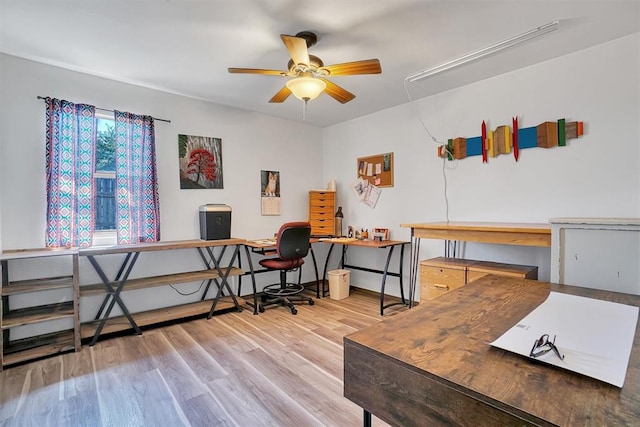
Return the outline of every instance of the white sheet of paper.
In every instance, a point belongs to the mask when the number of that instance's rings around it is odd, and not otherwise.
[[[371,208],[373,209],[375,208],[380,196],[381,191],[377,186],[373,185],[368,185],[366,193],[363,202]]]
[[[367,166],[367,170],[366,175],[368,176],[372,176],[373,174],[373,163],[368,163]]]
[[[536,340],[547,333],[552,341],[556,335],[555,345],[565,357],[563,361],[551,351],[535,359],[537,360],[583,374],[619,387],[623,386],[636,329],[639,309],[633,306],[555,292],[551,292],[547,300],[490,345],[528,357]]]

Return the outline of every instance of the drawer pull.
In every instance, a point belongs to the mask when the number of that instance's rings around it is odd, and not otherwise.
[[[434,287],[441,289],[449,290],[449,286],[448,285],[440,284],[434,284]]]

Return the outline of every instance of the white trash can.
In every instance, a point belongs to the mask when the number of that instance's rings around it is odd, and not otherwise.
[[[328,271],[328,275],[330,298],[336,300],[340,300],[349,297],[350,275],[350,270],[339,269],[337,270]]]

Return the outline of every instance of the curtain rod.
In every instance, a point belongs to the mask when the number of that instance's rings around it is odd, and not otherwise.
[[[114,113],[115,111],[111,109],[107,109],[98,107],[95,107],[96,110],[107,111],[105,112],[110,112]],[[153,119],[157,121],[163,121],[161,122],[171,123],[171,121],[169,120],[157,118],[152,116]],[[45,100],[51,97],[47,97],[37,96],[37,98],[41,100]]]

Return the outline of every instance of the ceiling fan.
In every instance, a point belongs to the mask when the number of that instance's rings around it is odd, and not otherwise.
[[[292,77],[268,102],[275,103],[283,103],[292,93],[298,98],[306,102],[315,98],[324,92],[341,103],[345,103],[354,99],[355,95],[327,79],[327,77],[366,74],[380,74],[382,70],[378,59],[371,59],[344,63],[325,66],[322,60],[318,57],[308,53],[308,49],[318,41],[315,33],[308,31],[303,31],[293,36],[281,34],[281,38],[291,57],[286,71],[276,70],[245,68],[228,68],[229,73],[259,74]]]

